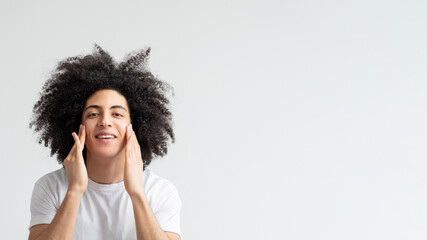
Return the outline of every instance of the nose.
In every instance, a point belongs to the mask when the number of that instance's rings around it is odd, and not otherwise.
[[[98,124],[100,124],[98,125],[104,127],[108,127],[112,126],[111,123],[111,119],[109,115],[107,114],[102,114],[102,115]]]

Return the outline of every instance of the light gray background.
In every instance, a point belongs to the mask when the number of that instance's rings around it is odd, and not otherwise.
[[[28,127],[33,105],[43,84],[58,61],[66,57],[91,52],[94,43],[98,43],[120,61],[128,52],[148,46],[152,47],[150,66],[153,72],[176,89],[171,107],[175,115],[176,144],[172,145],[168,156],[152,164],[153,171],[173,182],[178,188],[183,202],[182,225],[184,239],[192,240],[225,239],[296,239],[358,239],[427,239],[427,185],[426,180],[427,92],[426,1],[340,1],[336,0],[274,1],[227,0],[205,1],[40,1],[4,1],[0,3],[1,157],[0,239],[26,239],[28,234],[30,196],[35,181],[43,175],[60,167],[43,146],[37,144],[36,137]]]

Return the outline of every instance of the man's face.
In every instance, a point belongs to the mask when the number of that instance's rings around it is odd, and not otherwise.
[[[130,123],[130,113],[126,98],[116,91],[107,89],[109,90],[99,90],[89,97],[85,104],[82,116],[82,123],[86,128],[86,138],[85,143],[88,156],[104,157],[109,158],[117,156],[124,148],[126,141],[126,128]]]

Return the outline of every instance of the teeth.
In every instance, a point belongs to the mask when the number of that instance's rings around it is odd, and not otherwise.
[[[111,139],[116,138],[114,136],[110,135],[101,135],[97,136],[97,138],[106,139]]]

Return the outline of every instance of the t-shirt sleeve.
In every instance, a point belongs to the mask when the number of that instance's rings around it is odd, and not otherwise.
[[[29,229],[34,226],[40,224],[50,224],[56,214],[57,209],[56,208],[54,199],[52,195],[43,185],[38,182],[36,182],[34,186],[33,193],[32,193],[30,209],[31,213],[31,218],[30,222]]]
[[[181,234],[180,225],[181,201],[177,190],[174,185],[170,184],[167,189],[162,195],[160,200],[157,205],[156,209],[154,213],[163,231],[173,232],[179,234],[182,238]]]

